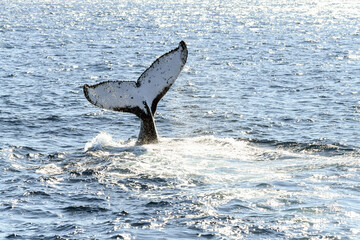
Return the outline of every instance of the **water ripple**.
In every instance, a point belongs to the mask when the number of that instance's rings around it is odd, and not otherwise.
[[[359,133],[359,59],[359,3],[355,1],[244,1],[187,2],[169,1],[39,1],[19,0],[0,4],[3,10],[0,22],[0,130],[1,134],[0,147],[0,209],[3,216],[0,220],[0,238],[15,239],[147,239],[151,238],[178,239],[309,239],[314,238],[337,239],[357,239],[359,235]],[[177,45],[181,39],[187,43],[189,51],[188,62],[176,83],[159,104],[156,117],[161,139],[159,145],[135,146],[140,123],[135,116],[100,110],[90,105],[83,96],[82,86],[109,80],[134,81],[156,58]]]

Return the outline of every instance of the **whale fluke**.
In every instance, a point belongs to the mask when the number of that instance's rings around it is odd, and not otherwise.
[[[158,103],[171,87],[179,75],[187,60],[188,51],[185,42],[181,41],[178,47],[156,59],[149,68],[146,69],[136,81],[110,81],[102,82],[98,84],[90,86],[85,84],[83,88],[85,96],[89,102],[98,107],[119,112],[126,112],[133,113],[141,119],[141,125],[138,142],[140,144],[154,143],[158,141],[158,137],[154,117]]]

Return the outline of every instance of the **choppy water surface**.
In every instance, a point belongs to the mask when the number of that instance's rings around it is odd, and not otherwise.
[[[0,2],[0,173],[0,239],[291,239],[360,239],[360,47],[360,3],[356,1],[249,1],[182,2],[166,1],[21,1]],[[106,80],[135,80],[159,56],[176,47],[181,39],[187,43],[189,51],[188,62],[176,83],[159,104],[156,119],[161,142],[155,145],[135,146],[140,122],[135,116],[104,111],[89,104],[83,96],[82,87],[84,83],[93,84]]]

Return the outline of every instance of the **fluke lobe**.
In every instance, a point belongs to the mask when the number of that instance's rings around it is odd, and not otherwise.
[[[83,87],[84,94],[88,101],[97,107],[120,112],[126,112],[133,113],[141,119],[141,126],[138,138],[138,144],[156,143],[158,140],[158,136],[155,124],[154,116],[156,111],[157,105],[160,100],[167,92],[176,80],[184,66],[187,60],[188,52],[185,42],[181,41],[178,47],[156,59],[154,63],[141,74],[137,81],[109,81],[103,82],[90,86],[86,84]]]

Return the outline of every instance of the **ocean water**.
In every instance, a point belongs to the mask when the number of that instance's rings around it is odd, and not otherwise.
[[[72,0],[68,1],[2,0],[0,8],[0,239],[360,239],[360,2],[334,0],[190,1],[106,1]],[[139,146],[135,144],[141,122],[133,115],[102,110],[88,103],[83,94],[81,86],[109,80],[135,80],[158,57],[176,47],[182,39],[187,43],[189,52],[188,62],[175,84],[159,104],[156,121],[161,140],[159,144]]]

